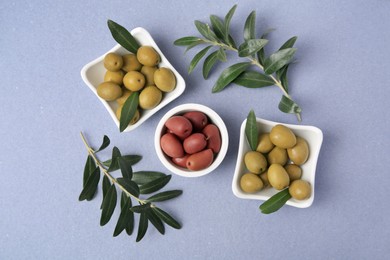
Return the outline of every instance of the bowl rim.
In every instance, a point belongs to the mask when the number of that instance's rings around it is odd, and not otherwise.
[[[309,125],[298,125],[290,124],[267,120],[262,118],[256,117],[257,124],[264,124],[269,126],[273,126],[278,124],[282,124],[288,127],[293,130],[305,130],[313,132],[316,136],[318,146],[314,147],[315,149],[310,149],[311,163],[313,164],[314,172],[313,176],[309,179],[312,181],[311,185],[312,189],[312,193],[310,198],[306,200],[299,201],[292,198],[286,202],[286,206],[287,205],[299,208],[306,208],[311,206],[314,200],[315,190],[315,181],[316,169],[320,150],[322,145],[323,139],[323,132],[317,127]],[[245,129],[247,118],[242,123],[240,129],[240,138],[238,150],[237,159],[232,182],[232,190],[234,195],[239,198],[245,199],[262,200],[264,201],[270,198],[271,196],[259,194],[252,194],[243,192],[239,187],[239,178],[243,155],[245,142],[247,142],[245,134]],[[275,193],[277,192],[275,189]]]
[[[184,78],[181,75],[176,69],[169,61],[156,43],[153,38],[147,30],[141,27],[137,27],[131,30],[131,34],[136,38],[144,38],[148,43],[148,45],[152,46],[159,54],[161,58],[161,62],[164,66],[172,70],[176,78],[176,88],[172,92],[170,92],[174,94],[168,97],[164,97],[160,103],[154,108],[149,110],[149,112],[145,115],[141,116],[139,120],[134,124],[127,127],[123,132],[127,132],[131,131],[135,129],[141,125],[148,119],[164,107],[180,96],[185,91],[186,85]],[[106,54],[110,52],[115,52],[121,49],[131,53],[119,44],[117,44],[102,55],[96,58],[82,67],[81,72],[81,76],[83,81],[89,88],[98,98],[104,106],[110,115],[119,130],[119,120],[117,119],[115,111],[111,107],[108,102],[98,96],[96,88],[89,80],[87,76],[87,71],[94,66],[100,62],[102,62]]]
[[[170,171],[180,176],[187,177],[198,177],[203,176],[210,173],[216,169],[222,162],[226,155],[228,148],[229,141],[228,132],[225,124],[221,117],[212,109],[204,105],[195,103],[188,103],[186,104],[178,105],[167,112],[160,120],[156,128],[154,141],[155,149],[159,159],[166,168]],[[209,118],[219,129],[222,141],[220,150],[218,154],[211,165],[205,169],[198,171],[192,171],[179,168],[172,163],[168,161],[161,148],[160,144],[160,140],[162,132],[165,126],[165,122],[171,117],[178,114],[182,114],[190,111],[199,111],[205,113]]]

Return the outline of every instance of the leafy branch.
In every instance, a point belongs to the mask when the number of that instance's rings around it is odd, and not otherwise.
[[[266,57],[264,49],[268,42],[266,38],[268,33],[264,33],[261,37],[257,38],[255,28],[256,12],[252,11],[247,18],[245,22],[243,36],[244,42],[237,47],[235,42],[230,33],[230,23],[237,6],[235,4],[228,12],[223,20],[214,15],[209,16],[211,25],[199,21],[195,21],[196,28],[203,37],[191,36],[184,37],[176,40],[174,44],[178,46],[186,46],[186,52],[196,46],[202,44],[208,45],[195,55],[190,64],[188,71],[190,74],[204,56],[213,48],[217,49],[206,57],[203,64],[203,78],[207,79],[211,70],[218,61],[224,62],[227,60],[226,55],[226,51],[232,51],[237,53],[239,57],[248,59],[248,61],[234,64],[224,69],[214,85],[212,89],[213,94],[219,92],[226,88],[229,84],[233,83],[240,86],[251,88],[260,88],[275,85],[281,90],[283,94],[278,107],[283,113],[292,113],[296,115],[298,120],[301,121],[301,109],[296,102],[294,102],[289,92],[287,76],[287,72],[297,48],[293,48],[298,37],[295,36],[286,41],[276,52]],[[248,69],[253,66],[261,72]]]
[[[109,222],[117,204],[117,191],[116,186],[121,191],[120,214],[114,231],[113,236],[118,236],[124,229],[129,236],[133,233],[134,225],[134,213],[140,214],[137,237],[136,242],[140,241],[144,236],[148,228],[149,221],[161,234],[165,234],[165,228],[164,223],[176,229],[180,229],[181,225],[169,214],[155,205],[154,202],[159,202],[172,199],[182,194],[182,190],[171,190],[157,193],[145,199],[140,198],[140,194],[149,194],[154,193],[165,187],[172,177],[161,172],[145,171],[133,172],[132,166],[143,158],[138,155],[121,155],[120,151],[117,147],[113,147],[111,159],[102,162],[98,158],[96,154],[109,146],[111,140],[105,135],[102,144],[99,149],[95,150],[88,144],[83,134],[80,133],[83,142],[87,150],[88,155],[84,169],[83,184],[83,189],[79,197],[80,201],[86,200],[89,201],[93,199],[97,191],[101,173],[103,172],[102,188],[103,194],[103,200],[101,206],[101,214],[100,225],[103,226]],[[114,177],[112,172],[120,169],[122,177]],[[138,205],[132,206],[132,200],[136,201]]]

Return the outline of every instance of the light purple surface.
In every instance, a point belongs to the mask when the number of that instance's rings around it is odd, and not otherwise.
[[[0,5],[0,68],[1,74],[0,101],[1,122],[0,133],[0,259],[239,259],[280,258],[303,259],[323,258],[334,259],[386,259],[390,253],[389,199],[390,95],[389,67],[390,63],[390,1],[383,0],[369,1],[240,1],[231,25],[236,38],[241,37],[244,20],[253,9],[257,11],[258,34],[271,27],[278,29],[271,33],[268,50],[274,50],[290,37],[297,34],[298,62],[289,70],[291,94],[302,107],[303,124],[314,125],[323,130],[324,138],[317,169],[315,201],[309,209],[299,209],[287,206],[273,215],[261,215],[258,209],[261,201],[237,199],[230,189],[236,160],[240,125],[250,109],[254,109],[258,117],[286,123],[296,123],[294,116],[282,114],[277,108],[281,93],[276,87],[254,90],[231,86],[219,94],[211,94],[212,86],[225,64],[213,71],[209,81],[202,80],[200,67],[189,76],[186,71],[194,52],[183,55],[184,49],[171,44],[179,37],[197,34],[193,23],[196,19],[206,22],[210,14],[224,15],[236,1],[41,1],[2,1]],[[174,176],[167,188],[184,190],[182,197],[163,204],[163,208],[172,213],[184,226],[178,231],[168,227],[163,237],[153,228],[149,229],[143,241],[135,244],[135,235],[112,238],[115,220],[103,227],[99,227],[101,192],[93,202],[78,202],[86,151],[78,134],[82,130],[92,145],[99,145],[104,134],[125,153],[143,154],[144,158],[134,169],[165,170],[157,158],[153,145],[154,128],[165,112],[177,105],[190,102],[201,103],[214,109],[225,120],[230,136],[230,146],[225,160],[214,173],[196,179]],[[106,26],[107,19],[112,19],[130,29],[141,26],[148,30],[167,57],[186,80],[187,88],[182,96],[156,114],[141,127],[130,133],[120,134],[105,109],[82,81],[80,75],[81,67],[116,45]],[[109,156],[109,150],[102,155]]]

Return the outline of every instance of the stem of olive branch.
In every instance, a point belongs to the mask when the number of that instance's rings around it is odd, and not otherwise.
[[[207,40],[203,40],[206,42],[212,44],[212,45],[221,47],[228,50],[234,51],[238,53],[238,49],[235,48],[229,45],[222,43]],[[272,80],[274,81],[276,86],[280,88],[280,89],[286,97],[292,100],[292,98],[287,92],[282,85],[280,81],[276,79],[273,75],[269,75]],[[259,63],[257,59],[254,58],[249,56],[250,57],[247,57],[252,63],[253,64],[258,67],[263,71],[264,71],[264,67]],[[301,117],[300,113],[295,113],[297,117],[298,121],[301,121]]]
[[[110,174],[97,157],[96,158],[95,152],[88,144],[82,132],[80,132],[80,135],[85,146],[87,150],[89,155],[93,158],[96,163],[107,177],[114,183],[124,192],[129,196],[130,196],[136,200],[141,204],[146,204],[146,201],[142,200],[128,192],[123,186],[119,184],[117,180]]]

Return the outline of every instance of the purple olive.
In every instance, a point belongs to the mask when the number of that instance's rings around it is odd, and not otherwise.
[[[221,145],[221,139],[220,132],[217,126],[213,124],[209,124],[202,130],[203,133],[206,137],[207,143],[207,148],[212,149],[212,150],[214,153],[218,153],[220,151]]]
[[[183,145],[185,152],[189,154],[193,154],[201,151],[206,147],[207,143],[205,135],[201,133],[195,133],[191,135],[184,140]]]
[[[166,133],[161,137],[160,142],[161,147],[164,153],[170,157],[177,158],[182,157],[184,156],[184,152],[183,147],[181,143],[176,136],[170,133]]]
[[[169,131],[174,134],[182,140],[189,136],[192,132],[192,125],[190,121],[186,118],[183,116],[173,116],[167,120],[165,124]]]
[[[207,149],[200,152],[190,155],[187,160],[186,164],[188,169],[195,171],[203,170],[212,164],[214,157],[213,152],[211,149]]]
[[[198,111],[192,111],[185,113],[183,116],[187,118],[192,124],[193,128],[195,132],[199,132],[208,124],[208,120],[207,116],[203,113]]]

